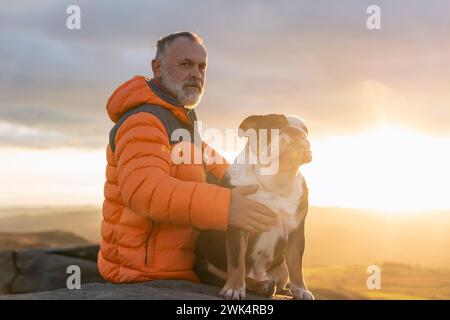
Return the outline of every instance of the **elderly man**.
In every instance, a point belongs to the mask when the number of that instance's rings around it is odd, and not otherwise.
[[[199,281],[193,270],[198,229],[224,230],[231,226],[255,232],[265,231],[277,221],[272,211],[260,203],[247,199],[244,195],[257,191],[255,186],[239,187],[232,190],[213,184],[206,183],[206,176],[212,176],[219,182],[228,164],[193,163],[173,161],[172,150],[182,144],[188,143],[190,149],[200,147],[188,141],[171,141],[173,130],[181,128],[195,134],[193,123],[196,119],[194,109],[200,102],[203,92],[207,63],[206,51],[199,36],[189,32],[178,32],[162,38],[157,43],[156,55],[151,64],[154,77],[150,80],[142,76],[136,76],[118,87],[110,97],[106,107],[109,116],[115,125],[111,132],[107,152],[106,180],[104,194],[101,249],[98,258],[99,273],[107,280],[116,283],[148,281],[154,279],[181,279]],[[207,146],[202,143],[200,148]]]

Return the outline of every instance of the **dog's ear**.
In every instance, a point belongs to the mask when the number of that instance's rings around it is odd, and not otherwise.
[[[238,135],[241,139],[244,135],[245,131],[246,131],[249,129],[257,129],[258,127],[258,121],[260,121],[263,116],[259,115],[252,115],[243,120],[238,129]]]
[[[257,130],[262,129],[280,129],[288,125],[289,125],[287,119],[284,115],[280,114],[270,114],[266,115],[253,115],[248,117],[240,124],[238,133],[239,137],[243,137],[243,134],[249,129],[253,129]]]

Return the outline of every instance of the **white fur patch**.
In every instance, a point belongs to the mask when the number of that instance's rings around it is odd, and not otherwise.
[[[303,186],[304,179],[300,172],[297,173],[295,184],[290,193],[286,196],[281,195],[278,189],[268,191],[264,190],[260,183],[261,177],[258,179],[250,164],[239,164],[235,163],[231,165],[227,171],[230,179],[230,183],[234,186],[253,185],[260,185],[260,188],[254,193],[247,196],[250,199],[255,200],[267,206],[276,213],[278,222],[276,226],[267,231],[260,234],[253,248],[253,252],[248,252],[255,262],[253,270],[247,270],[251,277],[259,281],[269,280],[265,268],[268,262],[272,261],[274,255],[275,247],[279,239],[283,239],[287,240],[290,232],[298,227],[301,221],[296,216],[298,206],[304,191]],[[270,182],[271,176],[264,176],[265,182]],[[243,150],[239,156],[242,156]]]
[[[295,300],[315,300],[315,299],[312,293],[308,290],[304,288],[296,286],[291,283],[290,284],[290,289],[291,293]]]
[[[229,300],[240,300],[245,299],[246,296],[245,287],[235,288],[237,289],[228,288],[226,285],[221,291],[219,295],[224,299]]]

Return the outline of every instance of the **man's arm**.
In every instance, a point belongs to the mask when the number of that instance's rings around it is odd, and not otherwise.
[[[228,223],[228,216],[230,205],[231,193],[229,189],[210,184],[180,180],[170,176],[171,160],[170,144],[164,127],[161,122],[156,116],[146,113],[139,113],[127,119],[118,131],[115,139],[116,147],[115,153],[118,166],[118,182],[120,194],[126,206],[138,214],[156,221],[169,223],[190,225],[202,229],[226,230]]]

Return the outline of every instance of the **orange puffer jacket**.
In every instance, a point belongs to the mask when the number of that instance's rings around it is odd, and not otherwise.
[[[139,282],[155,279],[180,279],[199,281],[192,270],[195,260],[195,247],[199,229],[226,230],[228,222],[228,216],[231,194],[229,189],[205,183],[205,164],[174,164],[171,159],[171,150],[184,142],[171,145],[165,128],[160,120],[153,114],[141,112],[132,115],[120,126],[115,137],[115,153],[108,144],[107,153],[106,184],[104,188],[103,219],[101,227],[102,242],[98,260],[99,273],[108,281],[116,283]],[[116,89],[108,101],[107,112],[113,122],[117,122],[125,112],[143,104],[153,104],[169,110],[184,124],[190,123],[185,108],[170,103],[150,88],[145,77],[136,76]],[[226,164],[206,165],[206,170],[220,180],[227,167]],[[192,148],[196,146],[188,142]]]

